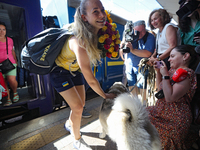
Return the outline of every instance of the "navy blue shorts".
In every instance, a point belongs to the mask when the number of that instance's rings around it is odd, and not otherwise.
[[[61,92],[69,89],[75,86],[82,85],[84,85],[84,79],[82,73],[78,71],[73,72],[74,75],[75,73],[75,76],[72,75],[69,70],[63,69],[65,68],[59,67],[57,66],[50,74],[50,80],[52,85],[56,90],[57,92]]]

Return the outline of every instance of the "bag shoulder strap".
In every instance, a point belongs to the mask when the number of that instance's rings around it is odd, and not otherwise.
[[[6,43],[7,55],[7,59],[8,57],[8,46],[7,35],[6,38]]]
[[[143,38],[144,44],[146,43],[149,32],[147,30]]]
[[[25,42],[26,43],[23,45],[28,47],[29,40],[30,41],[33,39],[41,37],[46,35],[50,35],[50,36],[56,33],[60,33],[60,36],[67,35],[73,35],[73,32],[68,30],[69,29],[64,29],[60,28],[62,29],[58,28],[49,28],[45,30],[44,30],[41,32],[37,34]]]
[[[158,38],[160,37],[160,33],[159,30],[156,36],[156,57],[158,54]]]

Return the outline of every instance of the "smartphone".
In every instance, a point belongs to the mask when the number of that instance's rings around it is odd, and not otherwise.
[[[194,34],[193,43],[194,41],[195,43],[194,39],[195,40],[194,38],[200,36],[200,32],[195,32]],[[195,44],[200,44],[198,43],[196,42],[197,43]]]
[[[160,61],[156,61],[156,64],[158,69],[162,66],[163,66],[162,62]]]
[[[199,36],[200,36],[200,32],[195,32],[194,35],[194,37]]]

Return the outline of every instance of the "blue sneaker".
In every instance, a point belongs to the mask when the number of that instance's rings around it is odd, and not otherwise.
[[[93,116],[91,114],[87,112],[86,108],[84,106],[82,114],[82,118],[89,118]]]

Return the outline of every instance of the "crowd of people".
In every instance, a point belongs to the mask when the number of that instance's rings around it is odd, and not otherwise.
[[[144,93],[142,99],[147,100],[146,92],[148,71],[142,73],[138,71],[138,64],[142,58],[148,58],[148,65],[153,65],[156,72],[156,81],[157,91],[162,93],[163,96],[158,98],[155,106],[148,106],[149,117],[151,122],[156,128],[160,136],[163,150],[182,150],[191,148],[192,144],[198,139],[197,133],[190,133],[190,128],[193,118],[190,105],[196,92],[199,88],[199,77],[194,73],[199,61],[198,47],[200,43],[200,23],[199,19],[200,13],[200,2],[196,0],[181,0],[179,12],[188,4],[195,3],[196,8],[186,15],[179,14],[179,25],[171,24],[171,18],[168,12],[164,9],[157,9],[152,11],[149,16],[148,23],[151,30],[158,29],[158,33],[155,35],[147,31],[145,21],[140,20],[133,23],[133,30],[139,32],[138,39],[131,42],[122,41],[120,45],[120,53],[125,65],[124,70],[124,76],[127,81],[128,86],[133,95]],[[103,28],[106,22],[106,14],[103,6],[100,0],[82,0],[79,7],[76,10],[74,18],[74,34],[67,39],[60,53],[55,62],[56,68],[50,74],[50,80],[52,85],[68,104],[71,109],[70,115],[65,124],[65,128],[71,133],[74,138],[74,147],[79,150],[91,150],[90,146],[86,143],[81,136],[80,129],[82,113],[85,105],[85,90],[84,85],[86,80],[89,86],[100,96],[105,99],[109,98],[111,99],[116,98],[114,94],[104,92],[101,87],[98,81],[94,76],[91,67],[91,63],[97,66],[97,62],[101,62],[101,50],[98,49],[98,31]],[[12,39],[6,36],[6,25],[0,22],[0,63],[7,58],[7,48],[9,58],[14,65],[17,66],[17,60],[14,52]],[[17,91],[16,68],[4,75],[6,81],[13,91],[13,102],[17,102],[19,98]],[[174,74],[183,75],[178,72],[180,68],[187,72],[187,76],[178,81],[174,82]],[[12,104],[9,91],[7,101],[4,105],[8,106]],[[123,49],[124,45],[130,49],[130,53],[123,53]],[[158,66],[158,62],[161,62],[161,66]],[[77,60],[74,64],[70,62]],[[134,89],[135,83],[137,85]],[[8,91],[8,86],[6,86]]]
[[[141,35],[138,40],[131,43],[129,42],[125,43],[124,40],[121,44],[121,56],[125,63],[125,77],[127,78],[129,89],[134,85],[139,78],[129,72],[138,72],[134,65],[130,65],[129,63],[138,64],[138,59],[131,59],[131,56],[149,59],[148,65],[153,65],[156,72],[156,83],[157,91],[163,96],[158,98],[155,106],[148,106],[147,109],[149,113],[149,117],[151,122],[156,128],[160,136],[162,147],[162,149],[167,150],[192,149],[196,143],[195,142],[200,137],[198,132],[191,132],[190,128],[193,121],[191,102],[199,99],[199,75],[194,73],[199,63],[199,49],[200,39],[199,28],[200,30],[199,22],[200,8],[199,10],[200,2],[193,0],[181,0],[179,12],[181,8],[188,4],[194,6],[186,16],[179,15],[179,24],[177,25],[171,23],[171,18],[168,12],[164,9],[157,9],[152,11],[149,16],[148,22],[151,30],[158,29],[155,42],[150,43],[151,48],[155,47],[151,53],[148,53],[149,48],[148,44],[142,43],[144,44],[142,48],[140,48],[141,55],[135,47],[142,44],[139,42],[143,38],[145,34],[139,34]],[[188,74],[183,80],[175,82],[173,75],[177,73],[180,68],[185,70]],[[145,86],[136,86],[140,89],[146,89],[146,73],[142,74],[142,85],[145,84]],[[123,53],[123,46],[124,44],[131,49],[130,53]],[[134,23],[134,30],[139,31],[137,25],[138,25],[138,21]],[[136,80],[132,85],[130,76]],[[178,75],[183,76],[180,72]],[[139,24],[143,24],[140,20]],[[157,65],[161,62],[161,66]],[[140,94],[135,92],[132,94]],[[143,30],[147,30],[144,27]]]

